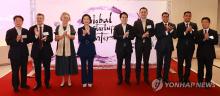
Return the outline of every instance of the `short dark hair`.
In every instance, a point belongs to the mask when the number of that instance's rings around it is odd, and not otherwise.
[[[37,13],[37,16],[43,16],[44,18],[44,14],[42,13]]]
[[[163,11],[162,16],[166,14],[169,16],[169,13],[168,12],[164,12]]]
[[[191,14],[191,11],[186,11],[185,10],[184,15],[188,13],[189,14]]]
[[[201,20],[201,21],[206,20],[208,20],[209,24],[211,21],[209,17],[203,17]]]
[[[83,22],[83,18],[87,16],[87,18],[88,16],[91,24],[92,22],[92,20],[90,15],[89,14],[85,14],[82,16],[81,23],[84,24]]]
[[[24,18],[20,15],[15,15],[13,18],[14,22],[16,18],[18,18],[22,19],[23,22],[24,20]]]
[[[149,10],[145,7],[142,7],[138,10],[141,11],[142,9],[147,11]]]
[[[128,14],[126,12],[122,12],[122,14],[121,12],[119,17],[120,17],[121,19],[122,15],[126,15],[128,18]]]

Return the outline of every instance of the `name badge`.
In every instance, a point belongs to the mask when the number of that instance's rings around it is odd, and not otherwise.
[[[214,39],[214,36],[209,36],[210,39]]]
[[[147,28],[148,29],[152,28],[152,26],[150,25],[148,25]]]
[[[45,36],[49,35],[49,32],[43,32],[42,34]]]
[[[23,40],[24,39],[27,38],[27,35],[22,35]]]

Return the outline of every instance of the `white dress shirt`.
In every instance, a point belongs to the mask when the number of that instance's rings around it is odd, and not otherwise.
[[[124,34],[126,31],[126,24],[122,24]]]
[[[144,32],[145,31],[147,30],[145,29],[146,27],[146,19],[141,19]]]
[[[16,31],[17,31],[18,35],[22,35],[22,28],[15,27]]]

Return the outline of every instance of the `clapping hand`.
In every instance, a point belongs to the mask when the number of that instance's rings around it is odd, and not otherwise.
[[[89,29],[85,29],[85,31],[83,28],[83,35],[84,37],[87,33],[89,36],[90,32]]]
[[[83,35],[84,37],[87,33],[86,30],[83,29]]]
[[[45,41],[47,40],[47,36],[45,36],[40,40]]]
[[[150,37],[149,36],[149,32],[145,32],[142,36],[142,38]]]
[[[22,41],[20,42],[24,41],[22,39],[22,35],[17,35],[16,40],[17,42]]]
[[[185,32],[186,32],[189,33],[187,32],[192,32],[193,30],[191,26],[190,26],[188,27],[187,27]]]
[[[169,26],[166,27],[167,31],[167,32],[171,32],[173,29],[173,27],[169,25]]]
[[[125,32],[123,38],[128,38],[129,34],[129,32]]]
[[[207,31],[204,35],[204,40],[208,40],[209,38],[209,33]]]
[[[67,36],[68,35],[66,31],[63,33],[63,36]]]

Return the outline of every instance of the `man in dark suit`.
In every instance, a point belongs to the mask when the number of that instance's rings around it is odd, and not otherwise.
[[[167,83],[168,81],[169,83],[168,75],[170,67],[171,58],[172,52],[174,49],[172,37],[176,38],[176,29],[175,24],[169,22],[169,13],[165,12],[163,12],[162,15],[162,22],[156,24],[155,30],[156,34],[155,34],[157,38],[157,42],[155,48],[157,52],[157,79],[162,79],[161,70],[162,72],[162,68],[164,65],[163,81]]]
[[[134,27],[133,25],[134,30],[135,38],[136,36],[135,44],[136,60],[136,76],[137,84],[141,83],[140,82],[141,65],[142,58],[143,58],[144,64],[144,82],[148,84],[149,84],[148,77],[148,73],[149,61],[150,53],[152,46],[151,42],[151,38],[154,34],[154,22],[152,20],[148,19],[147,18],[148,12],[147,8],[143,7],[141,9],[140,7],[139,13],[140,19],[134,22]]]
[[[210,18],[208,17],[203,17],[201,21],[203,29],[199,30],[197,37],[198,46],[196,56],[197,54],[198,66],[198,82],[201,83],[204,81],[204,66],[206,67],[205,70],[206,68],[205,82],[209,84],[211,84],[212,74],[212,67],[214,59],[215,57],[216,59],[215,47],[213,46],[218,44],[218,32],[210,28],[209,29],[210,23]]]
[[[29,89],[30,88],[27,84],[27,68],[28,56],[29,54],[27,44],[30,43],[30,38],[28,29],[22,28],[23,20],[24,20],[22,16],[18,15],[17,15],[13,18],[15,26],[15,27],[11,29],[8,30],[6,34],[6,38],[5,38],[7,45],[11,46],[10,47],[8,55],[9,60],[10,59],[12,71],[12,84],[15,92],[19,92],[19,90],[18,88],[21,83],[21,88]],[[21,69],[20,76],[21,74],[21,82],[19,79],[19,70]]]
[[[178,65],[178,71],[179,81],[182,82],[189,82],[190,71],[191,67],[191,63],[195,47],[195,38],[197,31],[197,24],[190,21],[192,15],[190,11],[185,11],[184,14],[183,19],[184,17],[184,22],[178,24],[177,27],[177,33],[178,41],[176,49],[177,48]],[[185,60],[185,75],[183,72],[183,64]]]
[[[131,61],[131,55],[133,51],[132,49],[132,45],[131,40],[135,39],[134,38],[132,30],[133,32],[133,30],[131,25],[127,24],[128,18],[128,14],[125,12],[123,12],[120,14],[121,24],[115,26],[113,35],[114,39],[118,40],[116,42],[116,47],[115,51],[117,56],[117,65],[118,81],[118,85],[121,85],[123,80],[122,71],[123,59],[125,59],[125,83],[129,85],[130,83],[130,73],[131,67],[130,69]]]
[[[49,26],[44,24],[44,15],[40,13],[38,13],[36,18],[37,24],[31,27],[30,28],[29,30],[31,34],[31,38],[33,43],[31,53],[31,57],[33,58],[35,69],[35,79],[37,83],[35,87],[34,86],[34,90],[37,90],[42,86],[41,81],[41,64],[43,63],[45,74],[45,84],[46,88],[50,88],[50,82],[49,84],[50,76],[50,68],[51,58],[53,55],[52,47],[51,46],[51,42],[53,41],[53,37],[52,28]]]

